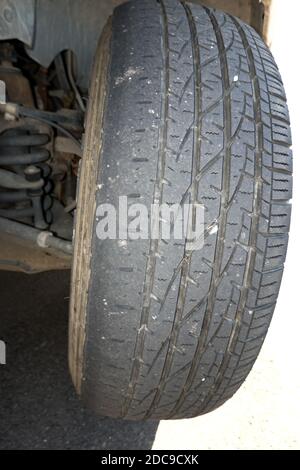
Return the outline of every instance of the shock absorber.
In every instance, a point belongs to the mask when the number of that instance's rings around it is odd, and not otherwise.
[[[39,229],[43,229],[47,228],[51,221],[51,200],[50,193],[52,188],[49,178],[51,170],[47,162],[51,156],[49,150],[45,147],[48,143],[50,138],[48,133],[40,133],[31,126],[31,128],[17,127],[6,130],[0,137],[0,167],[7,169],[23,178],[23,183],[19,186],[6,184],[6,188],[10,191],[0,191],[0,203],[2,207],[0,210],[0,216],[16,219],[27,217],[31,217],[34,226]],[[41,184],[34,187],[32,183],[41,181]]]

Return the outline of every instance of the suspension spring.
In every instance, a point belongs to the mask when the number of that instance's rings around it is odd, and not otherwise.
[[[47,228],[51,222],[51,207],[52,203],[50,194],[52,187],[49,177],[51,172],[51,168],[48,163],[50,156],[49,150],[45,147],[49,141],[49,135],[45,133],[38,133],[37,130],[18,127],[4,131],[0,136],[0,167],[6,170],[0,173],[0,216],[18,220],[18,219],[31,218],[30,222],[37,228],[43,230]],[[3,179],[8,172],[18,181],[10,185],[6,180],[1,183],[1,176]]]

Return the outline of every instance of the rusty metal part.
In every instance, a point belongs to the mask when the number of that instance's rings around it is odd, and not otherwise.
[[[37,105],[38,109],[49,109],[49,106],[51,106],[51,103],[49,99],[48,86],[48,69],[41,67],[40,66],[38,74],[38,79],[39,77],[38,83],[35,89],[35,94],[37,102]]]
[[[9,63],[4,63],[2,62],[0,66],[0,80],[4,81],[6,85],[6,89],[8,100],[30,107],[34,105],[33,97],[29,83],[27,80],[22,74],[20,70]]]
[[[22,74],[21,70],[14,66],[12,61],[14,48],[8,43],[0,44],[0,55],[1,59],[0,64],[0,80],[4,82],[6,86],[7,101],[12,101],[16,103],[21,104],[25,106],[33,107],[34,103],[33,94],[31,89],[30,84],[26,77]]]

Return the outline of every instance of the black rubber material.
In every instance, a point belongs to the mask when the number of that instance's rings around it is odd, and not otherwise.
[[[219,11],[174,0],[147,0],[129,2],[114,11],[108,91],[103,132],[104,141],[98,178],[97,204],[108,202],[118,205],[118,197],[125,194],[133,202],[142,202],[149,207],[154,200],[170,203],[197,201],[205,205],[205,247],[194,252],[187,251],[184,243],[169,241],[129,240],[127,244],[109,240],[99,243],[94,227],[83,368],[82,397],[89,405],[104,415],[133,419],[193,417],[213,410],[231,397],[244,381],[260,350],[272,316],[280,285],[287,246],[290,215],[292,157],[289,118],[282,82],[272,55],[254,30],[239,20]]]

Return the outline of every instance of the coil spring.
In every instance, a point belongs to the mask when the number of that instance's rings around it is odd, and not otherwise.
[[[22,176],[30,183],[36,181],[43,180],[40,189],[21,189],[5,191],[0,191],[0,204],[7,206],[0,210],[0,215],[9,218],[17,219],[29,217],[33,219],[33,223],[36,228],[43,229],[47,228],[51,221],[51,213],[50,209],[52,204],[50,193],[52,188],[49,178],[51,171],[50,166],[46,163],[49,159],[51,153],[44,147],[49,141],[49,135],[26,130],[21,128],[13,128],[0,135],[0,167],[8,168]]]

